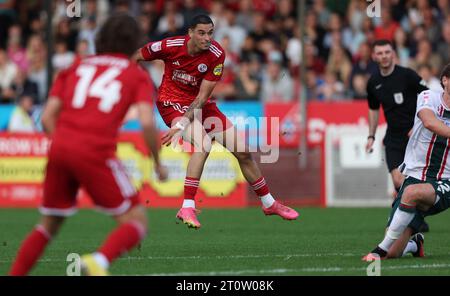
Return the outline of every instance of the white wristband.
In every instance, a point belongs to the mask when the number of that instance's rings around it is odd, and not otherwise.
[[[173,126],[176,128],[183,131],[185,130],[185,127],[179,122],[178,122]]]

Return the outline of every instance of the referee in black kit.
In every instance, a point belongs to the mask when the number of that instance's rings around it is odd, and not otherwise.
[[[389,172],[396,190],[398,192],[405,178],[397,168],[403,161],[407,144],[409,139],[409,134],[413,126],[417,99],[418,94],[427,89],[426,84],[416,72],[408,68],[399,66],[394,63],[395,53],[392,43],[387,40],[376,40],[373,45],[373,51],[372,56],[374,60],[378,65],[378,71],[370,77],[367,84],[367,88],[369,111],[368,117],[369,127],[369,135],[367,141],[366,150],[368,153],[372,152],[375,139],[375,135],[379,119],[379,110],[382,105],[387,123],[387,130],[383,142],[385,149],[386,160]],[[421,231],[428,231],[428,225],[425,224]]]

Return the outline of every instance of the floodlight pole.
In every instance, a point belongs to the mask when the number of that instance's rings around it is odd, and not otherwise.
[[[45,0],[46,22],[46,27],[47,49],[47,91],[46,98],[52,84],[53,76],[53,71],[52,58],[54,50],[53,45],[53,39],[52,20],[53,16],[52,5],[52,0]]]
[[[298,12],[298,26],[300,27],[301,53],[301,58],[299,79],[300,85],[299,103],[300,127],[300,136],[298,150],[298,164],[300,169],[306,169],[308,160],[307,139],[307,103],[306,80],[305,51],[306,38],[305,37],[305,23],[306,0],[300,0],[297,6]]]

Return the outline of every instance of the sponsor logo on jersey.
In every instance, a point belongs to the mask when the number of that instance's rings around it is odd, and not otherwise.
[[[223,68],[223,64],[220,64],[216,66],[213,70],[213,74],[216,76],[218,76],[222,74]]]
[[[404,98],[402,93],[394,93],[394,99],[395,103],[399,105],[403,103],[404,102]]]
[[[206,66],[203,62],[202,64],[199,64],[198,67],[198,71],[202,73],[206,72],[207,70],[207,64]]]
[[[175,70],[173,71],[172,80],[175,81],[188,85],[187,84],[193,85],[191,86],[197,86],[198,82],[195,77],[189,74],[184,71],[180,70]]]
[[[161,50],[162,43],[161,42],[161,41],[157,41],[159,42],[156,42],[151,45],[151,49],[153,52],[157,52]]]

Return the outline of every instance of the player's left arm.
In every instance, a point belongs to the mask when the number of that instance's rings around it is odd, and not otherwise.
[[[193,121],[194,117],[194,113],[196,109],[200,109],[204,106],[208,99],[211,95],[217,83],[217,81],[212,81],[206,80],[204,79],[201,84],[200,87],[199,92],[197,96],[191,104],[185,113],[183,117],[187,118],[188,119],[184,121],[189,123]]]
[[[171,128],[162,138],[162,145],[166,145],[166,146],[170,145],[172,138],[178,133],[182,132],[194,119],[195,114],[195,110],[202,109],[205,104],[210,96],[213,90],[217,83],[217,81],[210,81],[204,79],[201,84],[199,92],[197,96],[186,111],[182,118],[173,126]]]
[[[48,100],[42,114],[41,119],[43,128],[47,135],[51,135],[54,131],[56,124],[56,122],[59,116],[63,104],[61,100],[57,97],[51,96]]]
[[[57,76],[49,92],[49,97],[43,111],[41,118],[42,125],[45,132],[50,135],[54,132],[56,125],[57,120],[61,111],[63,107],[63,102],[64,92],[67,87],[65,82],[67,77],[77,66],[77,64],[73,64],[69,69],[61,71]]]

